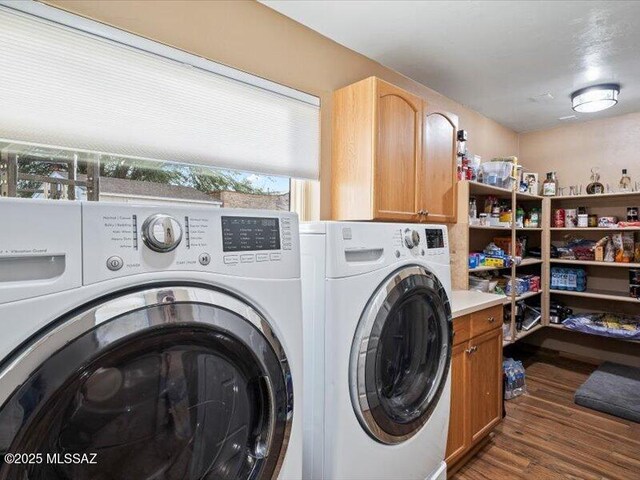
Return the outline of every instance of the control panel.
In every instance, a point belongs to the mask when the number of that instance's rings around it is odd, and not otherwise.
[[[212,272],[251,277],[290,278],[297,277],[299,268],[297,216],[289,212],[244,210],[204,207],[142,206],[87,202],[82,205],[84,283],[88,284],[107,279],[142,273],[169,270],[182,270]]]
[[[420,225],[413,224],[409,225],[399,226],[394,230],[393,237],[394,256],[399,259],[406,257],[431,257],[435,255],[448,255],[448,244],[446,227],[434,225]]]
[[[333,278],[363,273],[400,262],[421,261],[446,265],[450,264],[449,246],[446,225],[406,224],[353,222],[325,222],[327,251],[343,252],[339,255],[332,255],[328,260],[327,275]],[[305,233],[309,228],[305,224]]]

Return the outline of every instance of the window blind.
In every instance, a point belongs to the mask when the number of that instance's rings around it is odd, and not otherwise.
[[[0,56],[3,65],[0,71],[0,138],[128,156],[215,166],[302,178],[317,178],[319,174],[319,102],[317,98],[201,58],[43,5],[31,5],[38,13],[55,11],[56,20],[63,17],[65,24],[4,6],[0,7]],[[87,31],[98,30],[132,42],[127,44]],[[133,46],[139,41],[142,46],[151,45],[162,54]],[[88,28],[68,26],[76,22]]]

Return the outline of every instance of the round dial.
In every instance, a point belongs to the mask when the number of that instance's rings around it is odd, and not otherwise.
[[[142,237],[146,246],[157,252],[169,252],[173,250],[179,245],[182,238],[182,227],[176,219],[168,215],[162,214],[154,214],[146,219],[142,227]]]
[[[415,230],[406,229],[405,232],[404,238],[405,242],[405,245],[410,249],[417,247],[420,243],[420,237],[419,233]]]

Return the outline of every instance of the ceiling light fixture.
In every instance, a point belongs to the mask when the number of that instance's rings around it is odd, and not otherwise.
[[[618,103],[618,95],[621,87],[617,84],[602,84],[581,89],[574,92],[571,96],[573,110],[582,113],[591,113],[601,111],[611,107]]]

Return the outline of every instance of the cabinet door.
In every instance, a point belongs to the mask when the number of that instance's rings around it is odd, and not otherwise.
[[[457,215],[457,197],[456,193],[457,173],[457,117],[452,114],[435,112],[425,115],[422,160],[419,165],[418,178],[418,208],[429,213],[420,217],[421,221],[455,223]]]
[[[378,219],[386,220],[417,221],[416,194],[417,166],[421,160],[422,138],[422,99],[382,81],[377,80],[377,119],[375,165],[375,182],[374,187],[375,209],[374,216]]]
[[[446,461],[447,465],[453,465],[466,451],[470,443],[468,425],[468,410],[469,406],[467,401],[468,397],[467,378],[467,354],[465,351],[468,347],[468,342],[463,342],[454,346],[452,350],[451,371],[451,406],[448,435],[446,454]]]
[[[482,437],[487,431],[492,429],[500,420],[502,415],[502,328],[496,328],[469,341],[469,363],[468,367],[471,440],[473,442]]]

